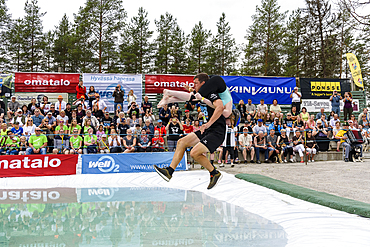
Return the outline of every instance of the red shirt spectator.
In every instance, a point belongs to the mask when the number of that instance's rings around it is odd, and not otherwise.
[[[86,94],[86,88],[87,87],[83,86],[83,82],[81,81],[79,81],[79,85],[76,86],[77,98],[78,99],[80,99],[82,95],[85,96]]]
[[[185,134],[188,134],[193,132],[193,126],[187,123],[188,124],[183,125],[183,130]]]
[[[157,130],[159,131],[159,135],[162,137],[164,137],[166,134],[166,129],[164,125],[162,125],[162,120],[158,119],[160,120],[157,120],[158,125],[156,126],[155,127],[155,131]]]

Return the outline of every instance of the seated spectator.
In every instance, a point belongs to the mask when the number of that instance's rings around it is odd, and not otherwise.
[[[109,127],[107,133],[108,131],[107,135],[110,135],[112,131],[112,130],[116,132],[114,133],[117,133],[117,131],[113,122],[112,122],[110,126]]]
[[[173,117],[166,127],[166,131],[168,134],[167,140],[168,146],[168,151],[175,151],[175,150],[177,146],[177,141],[179,140],[180,136],[183,132],[183,126],[180,122],[177,117]]]
[[[158,119],[160,120],[157,120],[157,126],[155,126],[155,130],[158,130],[160,135],[160,136],[164,138],[165,135],[166,137],[167,131],[166,133],[166,128],[163,124],[162,126],[162,120]]]
[[[26,121],[26,117],[22,114],[22,110],[20,109],[18,109],[15,114],[11,122],[11,123],[14,128],[14,124],[17,122],[18,122],[20,127],[23,127],[21,126],[25,125]]]
[[[326,120],[327,120],[330,125],[331,118],[332,119],[333,119],[335,114],[337,114],[333,111],[331,111]]]
[[[110,153],[120,153],[122,152],[121,143],[121,138],[117,134],[115,130],[111,130],[111,133],[109,138],[108,139],[110,149]]]
[[[196,109],[195,102],[193,101],[186,101],[184,105],[184,108],[187,110],[189,110],[190,115],[193,117],[197,116],[198,112],[197,111],[197,107]]]
[[[83,135],[87,135],[88,133],[88,129],[91,128],[92,128],[94,133],[95,129],[91,126],[91,119],[87,119],[85,122],[85,123],[82,128],[82,133]]]
[[[270,112],[274,112],[275,114],[275,115],[279,116],[281,112],[281,108],[279,104],[278,106],[278,100],[276,99],[275,98],[270,106]]]
[[[248,103],[249,104],[245,105],[246,111],[246,116],[249,115],[252,117],[250,118],[254,118],[256,112],[256,108],[254,104],[252,104],[252,100],[250,99],[248,99]]]
[[[68,134],[71,135],[73,134],[75,129],[76,129],[79,136],[81,133],[81,128],[82,130],[81,126],[77,123],[77,119],[73,119],[71,124],[68,130]]]
[[[129,105],[133,103],[136,103],[137,96],[134,94],[133,90],[131,90],[128,92],[127,101]],[[139,118],[139,116],[136,117]]]
[[[307,111],[306,107],[302,107],[302,112],[300,114],[301,117],[304,122],[307,122],[309,120],[310,116],[308,112]]]
[[[185,124],[183,126],[183,132],[185,135],[189,134],[193,132],[193,126],[191,124],[191,120],[192,119],[188,118],[185,120]]]
[[[83,117],[82,125],[85,126],[85,121],[89,120],[91,121],[91,125],[94,129],[94,130],[99,126],[99,122],[95,116],[93,116],[91,110],[88,110],[86,111],[86,115],[87,116]]]
[[[358,122],[353,114],[350,115],[350,120],[347,122],[352,121],[353,125],[352,128],[357,129],[357,130],[360,129],[359,123]],[[351,130],[351,126],[350,124],[350,128]]]
[[[261,112],[257,112],[254,117],[254,122],[257,124],[258,119],[264,119],[265,116],[264,115],[263,116]]]
[[[198,115],[197,119],[199,122],[200,126],[205,123],[207,122],[207,120],[203,112],[199,112]]]
[[[261,98],[260,103],[257,107],[257,112],[260,112],[263,117],[268,111],[268,107],[265,103],[264,105],[264,99],[262,99]]]
[[[363,115],[362,118],[358,123],[360,128],[364,130],[370,129],[369,128],[369,121],[367,120],[365,115]]]
[[[273,122],[274,120],[271,115],[270,113],[266,113],[264,118],[264,122],[263,120],[265,126],[268,128]]]
[[[275,132],[273,133],[277,136],[280,136],[281,131],[283,128],[283,127],[280,122],[279,118],[275,117],[274,122],[268,127],[268,131],[274,130]]]
[[[127,112],[127,115],[131,118],[133,118],[133,115],[137,116],[136,117],[136,119],[139,119],[140,117],[140,110],[141,109],[137,108],[137,106],[136,102],[132,102],[132,103],[129,108]]]
[[[328,137],[328,129],[323,126],[321,120],[318,120],[317,123],[317,127],[315,128],[314,129],[312,134],[315,138],[317,142],[319,149],[319,151],[328,151],[330,139]]]
[[[146,109],[146,111],[147,111],[143,117],[144,124],[147,120],[149,120],[151,125],[153,125],[153,124],[155,120],[155,116],[151,113],[150,114],[150,109]]]
[[[4,115],[5,113],[4,107],[3,109],[1,106],[0,104],[0,123],[4,123],[5,121]],[[2,99],[0,99],[0,102],[2,102]]]
[[[311,115],[309,119],[306,123],[306,125],[305,129],[309,129],[314,130],[316,126],[316,123],[314,119],[314,115]]]
[[[19,153],[19,142],[18,138],[14,136],[14,137],[11,138],[11,143],[8,144],[7,148],[6,155],[18,155]]]
[[[25,155],[26,153],[26,149],[28,148],[28,144],[25,136],[21,136],[20,138],[19,147],[19,155]]]
[[[92,127],[89,127],[87,130],[88,132],[89,133],[84,136],[84,143],[83,154],[86,154],[97,153],[97,147],[98,149],[97,142],[97,136],[93,134],[93,130],[94,131]]]
[[[342,144],[345,151],[345,162],[348,162],[349,160],[349,156],[351,149],[352,151],[351,145],[345,140],[348,138],[346,134],[348,130],[349,126],[348,122],[345,122],[343,125],[343,129],[341,129],[335,137],[336,139],[340,140],[340,144]]]
[[[7,135],[8,127],[7,129],[7,124],[6,123],[2,123],[1,125],[0,136],[6,136]]]
[[[68,104],[63,100],[63,96],[61,95],[59,95],[57,99],[59,100],[54,104],[55,108],[55,110],[59,112],[63,110],[63,112],[66,108],[66,104]]]
[[[190,111],[189,110],[185,110],[185,114],[182,119],[182,124],[185,124],[186,123],[186,119],[189,119],[190,120],[190,124],[194,121],[193,117],[190,115]]]
[[[125,154],[126,153],[131,153],[136,151],[137,140],[138,139],[133,136],[133,133],[131,129],[127,129],[127,135],[123,138],[122,143],[123,149]]]
[[[301,115],[300,114],[298,111],[297,113],[296,106],[292,106],[291,111],[292,118],[295,122],[297,120],[297,116]]]
[[[92,111],[92,115],[95,116],[98,121],[101,122],[104,117],[104,114],[102,110],[98,109],[98,106],[97,105],[93,105]],[[109,112],[107,112],[105,113],[108,114],[109,117]]]
[[[59,111],[55,110],[56,109],[54,105],[52,105],[51,104],[50,109],[48,113],[51,112],[52,116],[56,118],[57,118],[58,114],[59,116]]]
[[[71,104],[69,103],[67,103],[66,108],[64,111],[66,116],[68,117],[68,121],[69,125],[71,123],[70,119],[72,118],[72,114],[73,110],[72,111]]]
[[[321,116],[324,115],[326,120],[327,117],[325,113],[324,114],[325,109],[323,108],[321,108],[319,113],[316,114],[316,120],[321,119]]]
[[[131,130],[133,131],[133,135],[136,139],[137,138],[141,135],[141,131],[142,129],[139,124],[136,124],[135,128],[131,128]],[[149,137],[149,134],[148,135]]]
[[[269,157],[269,153],[268,148],[266,141],[266,137],[263,131],[259,131],[257,136],[254,139],[254,146],[256,154],[256,160],[258,164],[261,164],[260,157],[259,158],[260,153],[259,153],[260,151],[264,153],[265,157],[265,162],[267,162]]]
[[[77,105],[76,117],[79,119],[81,119],[81,120],[77,122],[82,123],[82,119],[86,116],[86,111],[82,109],[82,105],[80,104]]]
[[[126,119],[124,118],[122,119],[121,119],[117,127],[118,130],[121,138],[124,138],[122,137],[126,136],[127,130],[131,128],[129,126],[126,122]]]
[[[355,126],[353,121],[351,120],[348,121],[349,125],[349,129],[352,130],[358,130],[360,129],[356,128],[356,126]]]
[[[76,99],[72,104],[74,105],[78,105],[81,104],[83,110],[85,110],[85,111],[89,109],[89,102],[85,99],[85,95],[80,96],[82,97]]]
[[[96,132],[97,139],[98,141],[101,140],[102,135],[106,134],[105,129],[104,131],[104,127],[103,125],[99,125],[98,130]]]
[[[151,123],[150,120],[146,120],[145,124],[142,129],[144,129],[146,131],[147,135],[149,135],[150,138],[153,138],[154,134],[154,127]]]
[[[195,121],[194,119],[193,132],[194,132],[198,131],[201,127],[199,122],[200,121],[196,119]]]
[[[32,134],[35,134],[35,130],[36,126],[33,122],[32,118],[28,118],[27,121],[27,122],[23,128],[23,133],[26,137],[28,140],[29,138]]]
[[[301,159],[301,163],[305,163],[304,162],[303,158],[305,149],[303,143],[304,143],[303,136],[300,131],[296,131],[295,134],[292,139],[293,143],[293,151],[296,152],[298,151],[299,155]]]
[[[47,96],[43,96],[42,102],[40,103],[41,111],[42,109],[44,113],[47,114],[50,110],[51,104],[48,100],[48,97]]]
[[[297,117],[297,119],[293,124],[293,129],[295,129],[297,131],[303,132],[305,129],[304,130],[305,126],[304,121],[302,120],[300,115],[295,116]]]
[[[54,140],[53,127],[49,124],[49,120],[46,118],[44,118],[44,119],[40,126],[39,127],[46,136],[47,138],[47,152],[51,152],[51,147],[53,146]]]
[[[67,125],[65,125],[65,122],[62,118],[60,121],[59,119],[59,123],[55,128],[55,132],[56,132],[55,134],[59,133],[59,130],[62,130],[64,134],[68,134],[69,129]]]
[[[39,109],[35,109],[34,111],[34,115],[31,117],[33,121],[33,123],[37,126],[35,127],[39,127],[41,125],[42,121],[44,118],[45,117],[40,114],[40,110]]]
[[[8,102],[7,109],[8,107],[7,114],[8,119],[12,119],[14,116],[16,112],[21,106],[16,100],[16,96],[14,95],[13,95],[10,102]]]
[[[263,121],[262,119],[258,119],[257,122],[258,124],[253,127],[253,135],[256,136],[257,136],[260,131],[263,131],[261,132],[265,135],[263,136],[267,136],[267,129],[264,125],[263,127]]]
[[[360,122],[360,119],[361,121],[363,114],[368,122],[369,120],[370,122],[370,113],[369,113],[367,108],[364,108],[362,114],[361,112],[358,116],[358,122]]]
[[[242,153],[244,159],[244,163],[247,164],[247,152],[249,152],[251,156],[251,163],[254,163],[254,148],[252,142],[252,135],[248,134],[248,127],[244,127],[243,130],[242,134],[240,134],[238,139],[239,141],[239,149]]]
[[[69,137],[61,127],[60,129],[55,131],[54,144],[53,154],[69,154]]]
[[[60,112],[60,113],[57,117],[57,121],[63,120],[66,126],[67,124],[68,126],[68,119],[69,121],[68,115],[67,117],[64,110],[63,110],[61,111]]]
[[[128,124],[130,127],[131,129],[132,127],[133,131],[136,126],[137,125],[141,126],[142,122],[140,121],[143,121],[135,116],[137,115],[132,115],[132,118],[130,119],[128,119]]]
[[[288,112],[286,117],[283,122],[283,128],[287,130],[286,131],[287,136],[289,136],[291,132],[294,132],[293,124],[294,122],[292,118],[292,114],[289,112]]]
[[[340,121],[338,117],[338,114],[334,114],[333,118],[330,120],[329,125],[332,126],[330,127],[334,129],[336,125],[337,122],[341,122]]]
[[[19,126],[19,122],[17,122],[15,123],[13,128],[11,128],[12,133],[16,136],[19,137],[23,135],[23,128]]]
[[[149,99],[147,95],[146,97],[145,95],[144,100],[141,105],[141,110],[143,113],[144,114],[149,113],[151,116],[153,113],[152,108],[152,104],[153,103],[149,102]],[[141,116],[144,117],[144,116],[145,115]],[[145,121],[144,118],[143,121]]]
[[[106,111],[103,118],[102,117],[101,122],[105,129],[109,128],[112,123],[113,123],[113,119],[110,117],[109,112]]]
[[[315,137],[312,136],[312,132],[310,129],[308,132],[307,130],[306,145],[306,150],[308,158],[308,162],[314,162],[314,157],[316,153],[316,147],[317,143],[316,142]]]
[[[21,109],[22,109],[22,114],[27,118],[31,116],[32,114],[32,112],[28,110],[28,109],[27,105],[23,105]]]
[[[138,137],[138,151],[141,152],[151,152],[151,141],[148,135],[147,135],[145,130],[142,130],[140,137]]]
[[[79,135],[78,128],[77,130],[76,128],[72,130],[72,135],[69,140],[70,148],[70,154],[82,154],[82,144],[83,140],[81,136]]]
[[[252,128],[253,126],[254,128],[254,126],[256,122],[254,118],[253,119],[251,115],[247,115],[246,120],[245,122],[249,122]]]
[[[126,125],[126,121],[125,114],[124,112],[119,112],[118,115],[118,117],[116,121],[116,125],[118,125],[124,121]]]
[[[57,124],[57,121],[55,117],[53,115],[52,117],[52,112],[49,111],[46,116],[46,117],[44,118],[48,120],[48,124],[50,124],[53,130],[56,126]]]
[[[165,104],[163,108],[160,109],[159,114],[159,121],[160,119],[163,123],[163,125],[167,126],[168,123],[171,117],[171,114],[167,104]]]
[[[29,139],[29,146],[26,150],[26,154],[28,155],[33,154],[46,154],[47,138],[44,134],[41,133],[41,129],[38,127],[36,127],[35,132],[35,134],[31,135]]]
[[[269,159],[268,161],[269,163],[274,162],[273,158],[277,156],[280,152],[280,151],[277,144],[278,138],[277,134],[276,136],[275,133],[275,129],[271,129],[270,132],[270,133],[267,137],[266,141],[267,141],[268,150],[269,154]],[[277,159],[274,161],[277,162]]]
[[[107,136],[108,135],[104,134],[102,135],[100,141],[98,138],[98,152],[101,153],[110,153],[109,145],[109,141],[107,141]]]
[[[284,157],[283,163],[287,163],[287,161],[286,159],[289,154],[290,160],[290,162],[293,162],[293,148],[294,147],[290,146],[290,140],[286,133],[286,130],[282,128],[280,137],[278,139],[278,146],[280,147]],[[296,132],[298,132],[297,130]]]
[[[158,130],[154,132],[154,137],[152,139],[152,152],[163,152],[164,150],[164,139],[159,135],[159,131]]]

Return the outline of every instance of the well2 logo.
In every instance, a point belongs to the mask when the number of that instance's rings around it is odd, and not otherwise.
[[[115,172],[119,173],[119,165],[117,164],[115,164],[115,160],[112,157],[108,156],[102,156],[96,161],[91,161],[88,163],[88,167],[89,169],[94,168],[98,168],[98,170],[104,173]]]

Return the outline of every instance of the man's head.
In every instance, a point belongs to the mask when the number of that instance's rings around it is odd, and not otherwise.
[[[161,126],[162,124],[162,120],[158,119],[160,120],[157,120],[158,125]]]
[[[22,110],[20,109],[17,110],[17,115],[20,116],[22,115]]]
[[[274,128],[273,130],[272,128],[270,131],[270,136],[274,136],[275,132]]]
[[[157,138],[159,135],[159,131],[157,130],[155,130],[154,134]]]
[[[281,132],[282,135],[286,135],[286,130],[284,129],[282,129]]]
[[[71,104],[69,103],[66,104],[66,109],[70,110],[71,108]]]
[[[354,124],[352,120],[350,120],[348,121],[349,125],[349,126],[353,126],[353,124]]]
[[[38,127],[36,127],[35,130],[36,136],[39,136],[41,133],[41,129]]]
[[[91,110],[87,110],[86,113],[87,116],[90,117],[91,117]]]
[[[244,136],[247,136],[248,134],[248,129],[249,128],[245,127],[244,126],[243,131]]]
[[[287,119],[290,119],[292,115],[291,113],[287,113]]]
[[[51,105],[50,107],[50,111],[55,111],[55,105]]]
[[[265,104],[264,103],[264,99],[261,99],[260,102],[261,105]]]
[[[121,89],[121,85],[119,84],[117,84],[116,88],[119,89]]]
[[[187,117],[190,113],[190,111],[189,110],[185,110],[185,114]]]
[[[148,102],[148,96],[145,96],[144,99],[145,102]]]
[[[105,112],[105,118],[108,119],[109,117],[109,112]]]
[[[301,132],[299,131],[295,131],[295,134],[298,138],[301,134]]]
[[[16,98],[17,97],[13,95],[11,98],[11,101],[14,102],[15,102]]]
[[[262,119],[258,119],[257,123],[258,121],[258,126],[261,127],[263,123],[263,120]]]
[[[292,108],[292,112],[296,112],[296,106],[293,106]]]
[[[337,120],[338,118],[338,114],[334,114],[334,119]]]
[[[343,128],[346,130],[348,130],[349,126],[349,124],[350,123],[346,122],[343,124]]]
[[[259,131],[258,134],[258,135],[261,139],[264,135],[264,132],[263,131]]]
[[[35,109],[34,112],[35,116],[39,116],[40,114],[40,110],[39,109]]]
[[[363,114],[364,112],[366,114],[368,111],[367,107],[366,109],[365,107],[363,110]]]
[[[252,104],[252,100],[250,99],[248,99],[248,104],[251,105]]]
[[[326,109],[322,108],[320,110],[321,114],[324,114],[324,110]]]
[[[150,125],[150,120],[148,118],[145,122],[145,125],[148,126]]]
[[[60,103],[63,99],[63,96],[61,95],[58,96],[58,100]]]
[[[194,82],[194,87],[196,91],[200,91],[199,90],[205,82],[209,80],[209,76],[205,73],[199,73],[199,74],[195,76],[193,80]]]
[[[108,135],[104,134],[102,136],[103,141],[106,142],[107,136]]]

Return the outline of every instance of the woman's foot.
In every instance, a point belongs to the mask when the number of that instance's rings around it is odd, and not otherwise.
[[[163,105],[166,105],[170,96],[166,95],[164,95],[161,101],[158,103],[157,108],[161,108],[165,106]]]

